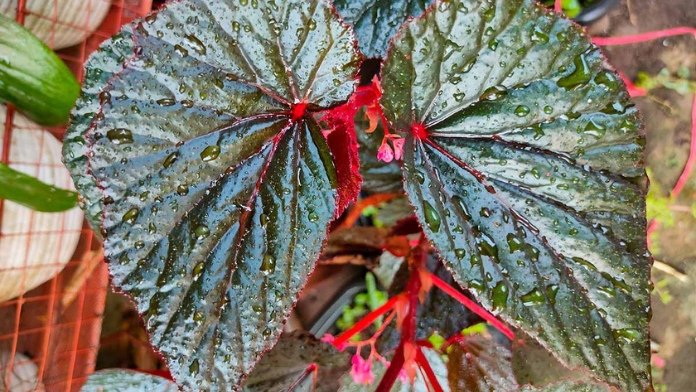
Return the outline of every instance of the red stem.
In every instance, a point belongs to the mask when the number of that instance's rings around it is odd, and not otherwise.
[[[370,325],[378,318],[395,307],[396,303],[402,298],[402,295],[396,295],[390,299],[380,307],[369,313],[350,328],[337,336],[333,343],[334,346],[339,348],[352,337]]]
[[[559,13],[562,12],[562,0],[555,0],[554,5],[554,11]]]
[[[457,300],[466,307],[485,320],[511,340],[514,340],[515,336],[512,330],[511,330],[499,320],[483,308],[467,297],[458,290],[454,288],[438,277],[433,274],[431,274],[433,284],[449,295]]]
[[[427,359],[420,348],[418,347],[416,356],[416,360],[419,365],[424,372],[426,376],[434,390],[434,392],[444,392],[442,387],[439,382],[436,376]]]
[[[690,150],[688,158],[681,175],[680,176],[671,192],[671,197],[674,198],[678,197],[687,183],[688,178],[692,172],[696,163],[696,95],[695,95],[692,102],[691,123],[691,135]]]
[[[683,26],[667,29],[637,34],[618,37],[593,37],[593,41],[596,45],[605,46],[623,45],[632,44],[651,41],[656,39],[689,34],[696,36],[696,28]]]
[[[400,344],[397,348],[390,364],[375,391],[376,392],[390,392],[404,364],[404,360],[403,345]]]

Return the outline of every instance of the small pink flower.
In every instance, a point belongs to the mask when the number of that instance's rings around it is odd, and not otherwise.
[[[386,163],[390,163],[394,158],[394,151],[393,151],[391,146],[387,143],[387,138],[384,138],[378,150],[377,156],[378,160],[379,160]]]
[[[372,371],[372,361],[363,359],[360,355],[356,353],[352,358],[352,366],[350,374],[354,381],[359,384],[370,384],[374,382],[374,375]]]
[[[403,151],[404,147],[405,139],[401,138],[392,138],[392,143],[394,151],[394,159],[398,160],[402,160],[403,156]]]

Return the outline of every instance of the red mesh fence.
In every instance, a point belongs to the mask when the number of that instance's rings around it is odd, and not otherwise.
[[[108,279],[99,242],[83,221],[81,212],[76,209],[65,213],[53,214],[37,213],[7,201],[0,200],[0,391],[77,391],[94,368]],[[50,45],[81,80],[83,63],[102,41],[117,32],[121,25],[149,12],[153,0],[0,0],[0,13],[14,17]],[[64,128],[46,129],[30,122],[11,108],[0,105],[0,162],[60,187],[71,187],[69,175],[60,162],[60,151]]]

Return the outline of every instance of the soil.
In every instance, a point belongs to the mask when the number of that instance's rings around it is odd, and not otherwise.
[[[666,286],[661,292],[668,292],[672,299],[667,303],[657,295],[652,295],[653,317],[651,324],[651,333],[657,356],[665,361],[664,368],[655,370],[656,391],[693,392],[696,384],[696,220],[690,212],[676,212],[674,226],[659,229],[651,247],[656,259],[671,265],[686,275],[682,280],[653,268],[653,283],[666,282]],[[642,112],[647,140],[647,164],[653,174],[652,182],[666,192],[671,189],[680,174],[688,155],[690,138],[692,95],[681,95],[665,88],[651,91],[651,96],[635,99]],[[594,35],[618,36],[679,26],[696,26],[696,8],[693,0],[623,0],[608,15],[591,26],[590,33]],[[696,76],[696,39],[690,35],[621,47],[605,48],[612,65],[633,79],[639,70],[654,75],[665,67],[674,73],[681,65],[690,70],[692,81]],[[690,207],[696,200],[696,172],[677,201],[677,205]]]

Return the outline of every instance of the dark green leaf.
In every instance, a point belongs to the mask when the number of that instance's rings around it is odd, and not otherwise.
[[[342,375],[347,372],[350,366],[350,354],[339,352],[329,344],[323,343],[306,334],[292,333],[294,334],[282,335],[275,347],[263,357],[249,377],[244,387],[244,391],[250,392],[281,391],[298,391],[333,392],[339,388],[339,381]]]
[[[349,29],[343,25],[325,0],[276,2],[270,1],[192,0],[172,3],[158,13],[126,27],[91,58],[86,68],[86,81],[64,149],[65,160],[85,201],[91,224],[101,230],[114,284],[134,298],[155,346],[163,354],[176,381],[186,390],[227,390],[236,388],[278,337],[290,309],[314,267],[330,221],[336,213],[336,169],[329,149],[313,114],[344,101],[353,90],[358,57]],[[297,102],[308,103],[305,116]]]
[[[392,127],[407,139],[403,166],[407,192],[427,235],[441,252],[457,281],[471,290],[480,302],[511,324],[523,329],[571,367],[589,367],[597,377],[628,391],[647,389],[650,383],[647,327],[649,315],[649,256],[645,245],[644,191],[637,184],[643,177],[642,160],[643,140],[638,131],[639,117],[617,75],[607,69],[600,51],[589,43],[580,28],[540,8],[531,0],[499,0],[494,2],[472,1],[444,1],[424,17],[409,24],[396,39],[383,69],[383,107]]]
[[[81,388],[81,392],[140,392],[144,391],[157,392],[174,392],[178,391],[177,386],[171,381],[161,377],[126,369],[109,369],[98,371],[89,376],[86,383]]]
[[[59,212],[71,209],[77,205],[77,193],[52,186],[42,182],[36,178],[15,170],[4,164],[0,164],[0,199],[10,200],[37,211],[44,212]]]
[[[359,46],[362,52],[368,57],[382,57],[386,54],[388,42],[394,35],[402,24],[410,17],[421,15],[426,8],[434,0],[335,0],[334,2],[341,16],[349,23],[354,26]]]
[[[448,348],[448,360],[447,364],[449,385],[452,391],[469,391],[473,392],[494,391],[511,391],[518,390],[518,386],[510,365],[511,355],[510,351],[490,338],[479,335],[470,335]]]
[[[591,381],[581,381],[561,381],[544,387],[538,388],[527,386],[521,388],[521,392],[609,392],[613,390],[608,385]]]

